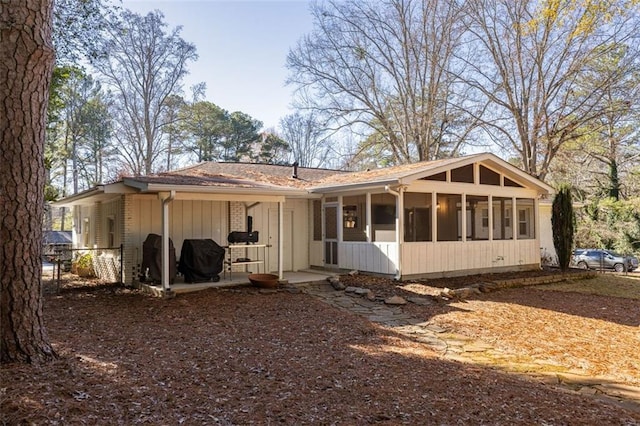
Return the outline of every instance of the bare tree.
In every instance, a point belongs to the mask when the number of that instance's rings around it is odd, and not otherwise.
[[[534,176],[544,179],[554,158],[565,143],[581,136],[580,129],[603,113],[602,98],[605,87],[619,79],[619,71],[612,68],[608,74],[604,74],[590,92],[578,94],[578,80],[590,63],[605,57],[617,44],[627,42],[635,33],[638,20],[633,9],[617,14],[624,0],[605,5],[610,9],[604,10],[605,2],[586,2],[571,0],[553,1],[505,0],[473,0],[466,3],[469,21],[470,47],[476,54],[464,58],[466,65],[464,74],[460,74],[472,88],[482,93],[491,104],[489,112],[482,117],[482,124],[493,141],[507,152],[516,154],[524,170]]]
[[[290,151],[290,163],[296,162],[302,167],[321,167],[326,166],[326,162],[331,152],[331,144],[330,135],[325,125],[318,120],[316,115],[312,112],[304,114],[299,112],[285,116],[281,119],[279,124],[282,138],[288,143]]]
[[[286,66],[292,71],[287,83],[296,85],[304,106],[332,118],[343,125],[363,124],[385,141],[395,164],[455,155],[460,149],[474,125],[474,120],[459,106],[464,104],[467,94],[450,73],[451,68],[456,67],[454,54],[459,48],[464,31],[457,2],[445,0],[359,0],[331,1],[313,6],[312,10],[315,21],[315,31],[303,38],[289,53]]]
[[[138,174],[148,174],[164,166],[163,156],[167,154],[167,148],[163,141],[162,128],[168,115],[164,113],[169,106],[166,98],[181,91],[180,82],[187,73],[187,63],[197,59],[196,49],[193,44],[188,43],[180,37],[180,26],[166,33],[167,24],[163,20],[164,16],[158,10],[143,17],[130,11],[123,11],[118,22],[112,22],[102,47],[102,52],[94,64],[116,95],[114,106],[114,115],[118,126],[114,134],[121,146],[122,159],[131,172]]]
[[[26,0],[6,0],[0,8],[0,21],[3,27],[0,42],[0,135],[0,301],[0,362],[33,362],[51,359],[56,355],[48,341],[44,326],[42,312],[41,279],[42,226],[44,198],[45,171],[43,157],[47,111],[48,92],[54,60],[54,53],[51,40],[52,22],[52,1]]]

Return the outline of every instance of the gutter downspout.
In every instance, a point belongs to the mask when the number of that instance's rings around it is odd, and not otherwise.
[[[397,263],[396,274],[394,277],[395,280],[400,280],[402,276],[402,245],[404,225],[403,214],[404,209],[403,204],[403,197],[404,187],[400,186],[397,191],[392,190],[387,184],[384,191],[396,197],[396,224],[395,222],[396,230],[397,258]]]
[[[170,284],[170,279],[169,277],[170,273],[169,238],[169,205],[174,199],[176,194],[175,190],[171,190],[170,195],[166,198],[162,199],[162,269],[161,276],[163,292],[167,293],[171,291]]]

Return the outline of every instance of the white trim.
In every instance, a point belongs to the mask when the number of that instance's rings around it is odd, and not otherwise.
[[[284,277],[283,273],[284,255],[284,200],[278,203],[278,272],[279,280],[282,280]]]
[[[466,204],[466,196],[467,194],[463,192],[461,195],[461,209],[460,213],[461,227],[460,231],[461,233],[461,241],[466,243],[467,239],[467,220],[466,211],[467,213]]]
[[[162,268],[161,275],[162,287],[165,292],[170,290],[170,256],[169,243],[170,239],[169,234],[169,205],[174,199],[176,192],[172,191],[166,198],[162,199]]]
[[[264,195],[256,194],[252,195],[246,194],[232,194],[204,193],[178,192],[174,190],[171,192],[175,192],[175,200],[189,200],[212,201],[227,201],[250,202],[285,202],[285,197],[281,195]],[[157,196],[160,200],[165,198],[171,193],[167,191],[157,192]],[[140,194],[141,196],[145,194]]]

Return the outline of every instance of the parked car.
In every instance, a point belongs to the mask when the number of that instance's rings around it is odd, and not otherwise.
[[[612,251],[603,249],[577,249],[573,251],[572,262],[576,267],[583,269],[612,269],[618,272],[632,271],[638,267],[638,259],[633,256],[623,256]]]

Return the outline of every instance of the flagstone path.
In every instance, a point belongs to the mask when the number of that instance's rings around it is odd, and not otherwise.
[[[572,392],[588,395],[618,404],[628,409],[640,412],[640,388],[620,383],[611,378],[587,376],[578,371],[573,371],[556,364],[518,357],[503,352],[484,342],[461,335],[428,322],[424,322],[403,312],[401,305],[391,305],[375,300],[367,289],[357,288],[348,288],[344,290],[336,290],[327,281],[294,285],[284,288],[290,291],[302,291],[336,308],[352,312],[365,317],[371,321],[392,329],[396,332],[426,345],[446,360],[475,364],[497,369],[531,378]],[[416,298],[408,303],[434,303],[426,298]]]

